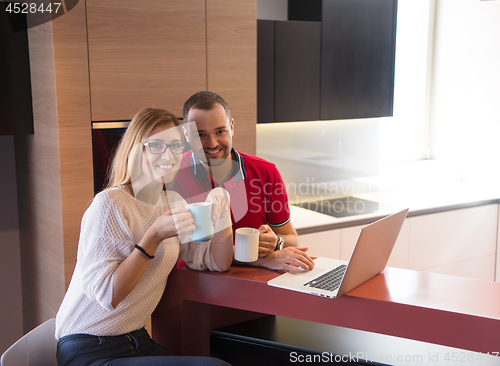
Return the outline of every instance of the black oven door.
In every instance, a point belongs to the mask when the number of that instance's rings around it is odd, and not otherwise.
[[[130,122],[131,121],[120,121],[116,122],[93,122],[92,127],[93,153],[94,192],[96,194],[105,188],[108,182],[107,176],[108,170],[116,148]]]

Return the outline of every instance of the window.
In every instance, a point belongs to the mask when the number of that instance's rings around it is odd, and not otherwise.
[[[428,158],[429,140],[429,122],[427,116],[428,103],[426,102],[430,68],[429,66],[430,52],[433,46],[429,42],[429,31],[431,27],[431,0],[399,0],[396,39],[395,97],[394,104],[394,117],[381,119],[380,144],[380,163],[386,163],[419,160]]]

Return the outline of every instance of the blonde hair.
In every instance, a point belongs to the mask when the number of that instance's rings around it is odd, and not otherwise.
[[[122,185],[126,185],[130,184],[137,170],[138,165],[140,168],[140,160],[142,156],[143,144],[145,140],[156,126],[162,124],[172,123],[176,126],[180,126],[178,119],[171,113],[165,110],[157,108],[144,108],[135,115],[119,143],[115,153],[113,159],[109,172],[109,180],[106,189],[108,189]]]

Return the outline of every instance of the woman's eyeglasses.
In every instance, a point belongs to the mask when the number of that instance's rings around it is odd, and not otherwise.
[[[147,146],[152,154],[164,154],[168,147],[172,153],[173,154],[181,154],[183,153],[186,146],[186,144],[182,142],[174,142],[170,144],[166,144],[165,142],[157,141],[152,141],[144,143],[144,146]]]

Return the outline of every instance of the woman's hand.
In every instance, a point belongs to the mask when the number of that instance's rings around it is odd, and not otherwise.
[[[143,237],[137,245],[143,249],[148,255],[153,256],[160,244],[164,239],[184,234],[190,234],[195,230],[192,217],[188,210],[183,208],[169,210],[156,219],[154,223],[148,229]],[[142,277],[151,260],[145,255],[138,250],[133,250],[129,256],[119,264],[114,273],[113,280],[113,295],[111,306],[115,309],[121,301],[133,290]]]
[[[212,190],[211,190],[207,197],[206,202],[212,202],[212,218],[215,228],[217,225],[218,221],[230,212],[230,198],[229,194],[223,187],[218,187]]]
[[[169,210],[156,219],[156,220],[152,225],[149,230],[154,237],[158,240],[158,244],[165,239],[168,238],[180,235],[190,235],[195,229],[194,222],[191,214],[186,208],[177,208],[175,209]]]
[[[232,262],[233,254],[233,236],[230,211],[230,197],[228,192],[222,187],[218,187],[209,192],[206,202],[210,202],[213,204],[212,213],[215,234],[211,242],[211,249],[213,258],[219,270],[224,271],[228,270]]]

